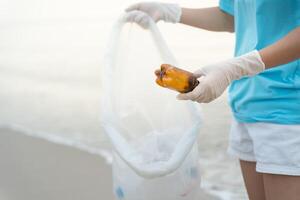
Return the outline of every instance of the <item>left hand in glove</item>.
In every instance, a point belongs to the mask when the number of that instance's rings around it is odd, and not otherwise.
[[[134,4],[127,8],[126,11],[128,14],[126,18],[126,21],[133,22],[135,22],[142,26],[143,28],[147,29],[149,26],[149,21],[151,18],[156,22],[160,21],[161,20],[166,22],[177,23],[179,22],[181,17],[182,11],[180,6],[176,4],[172,3],[167,3],[155,2],[151,1],[149,2],[142,2]]]
[[[255,50],[239,57],[238,57],[221,62],[203,67],[194,73],[197,77],[200,77],[198,86],[192,91],[188,93],[180,94],[176,97],[180,100],[189,100],[196,101],[200,103],[208,103],[219,97],[226,89],[232,81],[237,80],[245,76],[253,76],[265,70],[265,65],[262,60],[258,51]]]

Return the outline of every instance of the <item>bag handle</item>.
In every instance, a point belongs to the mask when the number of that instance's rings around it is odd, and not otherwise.
[[[118,123],[114,114],[114,109],[112,105],[112,92],[111,94],[112,88],[111,84],[104,84],[109,82],[108,77],[113,74],[114,61],[115,51],[118,46],[118,41],[123,27],[126,22],[126,13],[119,18],[119,19],[114,26],[110,38],[107,48],[107,52],[105,55],[104,72],[105,76],[102,77],[103,85],[102,83],[103,90],[107,94],[105,98],[103,98],[102,105],[105,105],[105,109],[103,109],[101,122],[106,134],[109,138],[115,151],[126,164],[139,175],[145,178],[154,178],[167,175],[173,172],[179,168],[191,150],[194,144],[197,140],[200,125],[200,121],[189,128],[186,132],[180,139],[169,160],[150,167],[145,164],[138,163],[135,159],[134,161],[135,155],[140,155],[128,142],[117,129]],[[176,61],[166,44],[154,21],[151,19],[149,26],[149,30],[157,47],[163,60],[164,60],[171,64],[176,65]],[[201,118],[198,108],[191,102],[185,102],[190,110],[192,117]]]

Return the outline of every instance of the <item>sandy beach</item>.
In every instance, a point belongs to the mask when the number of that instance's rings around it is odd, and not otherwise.
[[[41,199],[45,200],[62,199],[67,200],[98,199],[113,200],[112,189],[111,168],[104,158],[97,155],[93,155],[70,147],[52,143],[44,140],[27,136],[19,132],[2,128],[0,131],[0,155],[2,159],[0,161],[0,200],[37,200]],[[199,141],[200,163],[202,174],[202,193],[199,197],[199,200],[241,200],[246,198],[239,167],[236,159],[228,157],[226,152],[230,119],[231,118],[228,106],[226,104],[226,96],[223,97],[210,104],[203,104],[203,114],[205,117],[204,126],[200,134]]]
[[[66,200],[99,199],[111,200],[112,196],[111,187],[112,183],[111,178],[111,169],[101,157],[89,154],[85,152],[72,148],[48,142],[44,140],[34,138],[12,131],[5,129],[0,129],[0,152],[1,156],[0,167],[0,200],[36,200],[40,199],[47,200],[61,199]]]
[[[112,188],[111,171],[110,165],[106,163],[104,159],[96,155],[92,155],[76,149],[48,142],[40,139],[34,138],[6,129],[0,129],[0,161],[0,199],[3,200],[61,200],[81,200],[85,199],[92,200],[113,200]],[[216,200],[219,198],[215,198],[203,191],[199,197],[202,200]]]

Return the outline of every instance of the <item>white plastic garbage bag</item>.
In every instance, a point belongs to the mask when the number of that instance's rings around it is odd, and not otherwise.
[[[103,88],[102,93],[102,118],[101,122],[114,148],[113,175],[115,199],[134,200],[195,200],[200,186],[200,178],[198,164],[198,158],[197,137],[201,123],[200,106],[188,101],[176,101],[176,92],[156,86],[154,71],[159,68],[162,63],[176,65],[176,61],[165,43],[155,23],[151,22],[149,30],[143,29],[134,24],[126,23],[123,15],[114,26],[108,46],[102,73]]]

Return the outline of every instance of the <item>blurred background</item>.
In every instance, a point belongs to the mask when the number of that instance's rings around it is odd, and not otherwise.
[[[101,68],[106,45],[113,23],[127,6],[136,2],[129,0],[113,0],[107,1],[89,0],[0,0],[0,7],[0,157],[0,200],[33,200],[42,199],[46,200],[61,199],[67,200],[98,199],[113,200],[110,163],[111,157],[109,144],[99,124],[99,117],[101,90]],[[231,117],[225,93],[222,97],[212,103],[203,105],[204,126],[200,134],[199,141],[200,163],[202,171],[202,195],[198,199],[224,199],[237,200],[246,199],[245,192],[237,159],[228,157],[226,150]],[[158,25],[170,49],[183,67],[192,71],[208,63],[232,57],[234,45],[234,35],[227,33],[215,33],[180,25],[166,24],[161,21]],[[218,6],[218,0],[179,0],[174,2],[183,6],[196,8],[201,7]]]

